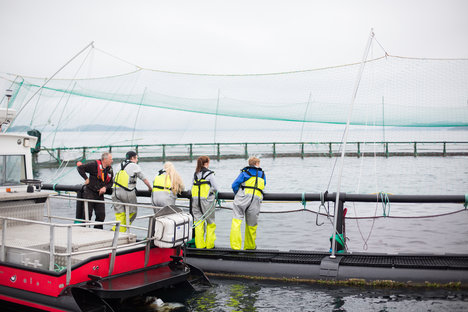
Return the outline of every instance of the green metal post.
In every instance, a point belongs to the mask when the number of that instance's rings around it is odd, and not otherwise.
[[[273,157],[275,160],[276,156],[276,143],[273,143],[272,147],[273,151]]]
[[[166,154],[165,150],[166,146],[164,143],[162,146],[162,160],[164,163],[166,158]]]
[[[193,144],[189,144],[189,151],[190,161],[193,161]]]
[[[414,157],[417,157],[417,142],[414,142]]]
[[[357,142],[357,157],[359,158],[361,156],[360,147],[360,142]]]
[[[301,143],[301,157],[303,160],[304,156],[304,143]]]
[[[443,142],[443,155],[445,158],[446,154],[446,142]]]
[[[332,144],[330,141],[329,146],[329,157],[332,157]]]
[[[112,146],[109,146],[109,153],[112,153]]]
[[[248,159],[248,144],[246,143],[244,143],[244,155],[245,159]]]
[[[217,143],[217,159],[219,162],[220,158],[220,143]]]
[[[385,155],[387,159],[389,155],[388,145],[388,142],[386,142],[385,145]]]
[[[86,147],[83,147],[83,153],[82,158],[85,159],[86,159]]]
[[[135,147],[135,151],[138,155],[139,153],[139,147],[137,144]]]

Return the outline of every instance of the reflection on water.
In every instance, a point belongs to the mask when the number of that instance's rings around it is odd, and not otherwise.
[[[204,292],[196,294],[186,300],[185,311],[318,311],[449,311],[468,311],[468,291],[464,290],[418,289],[405,288],[395,289],[351,287],[343,288],[331,286],[260,281],[212,278],[214,287]]]

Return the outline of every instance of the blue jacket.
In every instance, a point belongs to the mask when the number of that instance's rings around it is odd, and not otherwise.
[[[266,177],[264,172],[261,168],[257,168],[249,166],[242,169],[241,172],[236,179],[232,184],[232,188],[235,195],[237,193],[240,187],[240,185],[249,179],[253,176],[255,177],[258,170],[258,176],[264,179],[266,186]],[[252,176],[251,176],[246,172],[243,170],[248,170],[249,172]]]

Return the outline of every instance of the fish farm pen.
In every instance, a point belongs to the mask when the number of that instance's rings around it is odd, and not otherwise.
[[[98,159],[103,152],[112,152],[115,159],[124,158],[127,151],[134,150],[139,154],[139,161],[161,161],[172,160],[191,161],[202,155],[207,155],[213,159],[248,158],[249,155],[260,155],[264,157],[336,157],[341,155],[342,142],[245,142],[241,143],[202,143],[180,144],[157,144],[86,146],[76,147],[60,147],[52,148],[42,147],[35,155],[36,164],[44,167],[86,159]],[[432,142],[425,141],[417,142],[410,142],[348,142],[346,148],[346,156],[361,157],[378,156],[382,157],[399,156],[468,156],[468,141]]]

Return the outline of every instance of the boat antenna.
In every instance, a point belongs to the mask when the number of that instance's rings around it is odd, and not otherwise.
[[[37,89],[35,93],[27,100],[25,104],[21,107],[16,116],[17,117],[30,102],[40,90],[42,90],[48,82],[54,78],[57,74],[83,52],[90,47],[94,47],[94,41],[92,41],[81,50],[67,62],[61,67],[49,78],[44,82],[41,87]]]
[[[354,103],[356,98],[362,75],[367,58],[374,35],[372,27],[371,29],[369,37],[363,56],[358,74],[356,79],[349,109],[348,113],[347,122],[345,127],[345,131],[343,137],[341,153],[339,174],[338,175],[338,182],[336,194],[335,206],[334,217],[332,241],[332,252],[329,258],[336,258],[335,252],[336,252],[335,248],[337,229],[336,230],[338,216],[337,209],[339,202],[342,176],[344,164],[344,160],[346,149],[347,140],[349,129]]]

